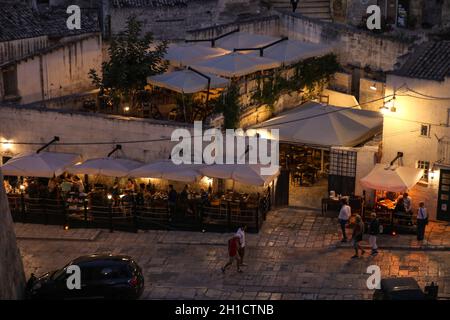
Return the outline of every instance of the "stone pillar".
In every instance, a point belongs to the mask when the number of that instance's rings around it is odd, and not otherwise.
[[[0,170],[0,251],[1,255],[0,262],[0,300],[22,299],[24,297],[25,279],[24,271],[20,252],[17,246],[14,228],[3,183],[3,177]]]

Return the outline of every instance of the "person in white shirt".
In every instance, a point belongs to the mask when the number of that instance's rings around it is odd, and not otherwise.
[[[348,200],[345,197],[342,201],[342,205],[338,218],[342,233],[343,238],[340,242],[347,242],[347,238],[346,231],[345,229],[351,216],[351,208],[348,204]]]
[[[241,226],[237,231],[235,235],[236,236],[239,238],[240,246],[238,250],[238,251],[240,258],[240,265],[242,266],[246,266],[246,264],[244,262],[245,248],[246,244],[245,237],[245,232],[247,228],[246,226]]]
[[[412,201],[411,197],[409,197],[408,193],[405,192],[403,195],[403,202],[405,210],[405,212],[411,214],[412,216]]]
[[[424,202],[420,202],[417,217],[417,240],[421,242],[424,238],[426,225],[428,224],[428,218],[427,211],[424,205]]]

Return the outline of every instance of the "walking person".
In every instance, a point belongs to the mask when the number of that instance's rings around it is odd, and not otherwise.
[[[355,226],[353,230],[352,238],[353,246],[355,251],[355,255],[351,257],[354,258],[358,258],[359,256],[359,251],[361,251],[361,255],[365,254],[365,250],[361,248],[360,242],[361,242],[363,238],[364,228],[364,224],[360,215],[356,215],[355,220]]]
[[[299,0],[291,0],[290,3],[291,1],[292,8],[292,12],[296,13],[294,12],[296,11],[298,4]]]
[[[348,204],[348,200],[349,199],[345,198],[342,201],[342,205],[338,218],[342,233],[343,238],[342,238],[341,242],[347,242],[346,227],[351,216],[351,208]]]
[[[248,265],[244,263],[245,249],[246,244],[245,237],[245,233],[247,228],[244,224],[244,226],[239,227],[235,235],[236,236],[240,239],[239,240],[240,245],[238,251],[240,258],[240,265],[242,266],[246,266]]]
[[[424,202],[420,202],[417,217],[417,240],[420,241],[424,240],[425,230],[426,226],[428,223],[428,217]]]
[[[228,248],[229,260],[221,269],[224,274],[226,270],[226,269],[233,264],[234,261],[236,261],[237,268],[237,272],[241,273],[242,271],[240,268],[240,257],[238,252],[239,246],[239,237],[237,236],[233,236],[232,238],[228,240]]]
[[[377,235],[379,234],[380,230],[379,220],[377,219],[376,214],[377,213],[373,212],[371,214],[371,220],[369,226],[369,243],[371,247],[371,255],[374,256],[378,254],[377,239]]]
[[[168,205],[169,209],[170,219],[173,219],[175,215],[176,211],[176,206],[178,195],[176,191],[173,186],[174,185],[169,185],[168,198]]]

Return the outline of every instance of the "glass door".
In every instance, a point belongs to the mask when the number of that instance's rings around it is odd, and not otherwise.
[[[450,170],[445,170],[441,169],[440,176],[439,189],[438,198],[437,219],[440,220],[450,221]]]

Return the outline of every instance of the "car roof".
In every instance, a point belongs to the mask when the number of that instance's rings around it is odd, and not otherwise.
[[[420,290],[421,292],[421,289],[417,282],[414,278],[410,277],[399,277],[397,278],[390,278],[382,279],[381,282],[381,286],[383,290],[391,292],[393,291],[408,290]]]
[[[103,261],[120,262],[124,261],[125,262],[130,262],[134,260],[129,256],[125,255],[102,254],[92,254],[90,255],[80,256],[72,261],[71,264],[77,264],[81,263],[94,262],[98,261],[99,262]]]
[[[381,280],[381,287],[383,291],[387,294],[394,300],[425,300],[426,296],[420,287],[415,279],[411,277],[404,277],[400,278],[389,278]]]

